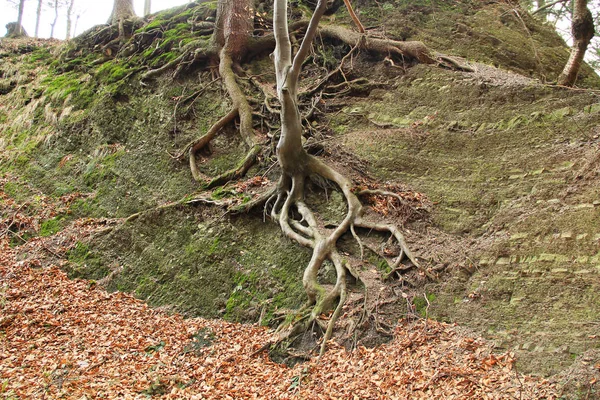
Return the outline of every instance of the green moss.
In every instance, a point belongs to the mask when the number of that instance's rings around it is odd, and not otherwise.
[[[42,84],[47,86],[45,94],[58,102],[64,101],[68,95],[75,93],[80,89],[82,83],[80,74],[73,72],[68,72],[68,73],[57,75],[50,75],[42,80]]]
[[[39,232],[39,236],[44,237],[51,236],[58,232],[62,230],[63,226],[62,225],[63,217],[59,216],[49,220],[47,220],[41,223]]]
[[[70,278],[84,278],[96,281],[105,277],[109,272],[109,268],[103,263],[101,261],[96,254],[91,251],[89,245],[84,243],[78,242],[75,247],[67,252],[67,259],[69,263],[67,270]]]
[[[428,317],[429,308],[432,303],[436,300],[437,296],[432,293],[430,293],[425,296],[418,296],[413,298],[413,304],[417,313],[423,317]]]
[[[131,73],[133,66],[125,63],[121,63],[117,61],[107,61],[99,68],[96,73],[99,79],[105,84],[109,84],[117,82],[125,78],[129,74]]]

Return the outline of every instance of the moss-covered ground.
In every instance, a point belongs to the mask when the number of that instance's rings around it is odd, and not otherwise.
[[[373,91],[370,96],[348,106],[333,121],[347,149],[365,159],[371,165],[371,173],[386,181],[407,182],[418,191],[426,193],[434,204],[432,219],[435,226],[458,237],[471,239],[468,257],[458,262],[455,269],[464,271],[430,288],[438,295],[429,312],[435,317],[475,327],[496,341],[499,348],[516,349],[524,369],[541,373],[551,373],[570,363],[574,357],[600,345],[595,333],[600,315],[600,186],[597,161],[600,117],[597,94],[545,87],[533,82],[510,83],[512,76],[506,73],[506,83],[494,86],[492,78],[444,71],[428,67],[414,67],[392,90]],[[391,124],[390,129],[373,131],[373,122]]]
[[[552,374],[570,364],[575,357],[600,346],[597,334],[600,315],[600,180],[597,157],[600,140],[600,100],[596,91],[562,89],[541,84],[555,79],[569,52],[555,32],[505,2],[388,1],[372,7],[357,7],[365,25],[377,24],[385,16],[385,34],[399,39],[421,40],[437,51],[467,59],[476,71],[472,73],[451,71],[433,66],[416,65],[406,70],[392,69],[364,54],[356,56],[356,71],[378,81],[378,87],[361,97],[326,100],[337,112],[324,115],[336,144],[368,165],[368,174],[382,182],[406,185],[424,194],[432,202],[431,219],[406,226],[419,237],[442,244],[421,251],[424,255],[449,254],[458,246],[466,257],[449,259],[441,281],[424,288],[431,306],[424,299],[413,302],[418,313],[464,324],[495,340],[500,349],[516,349],[522,371]],[[58,215],[49,216],[37,229],[36,236],[51,236],[77,218],[124,218],[142,211],[141,216],[68,251],[70,275],[94,280],[114,290],[130,291],[156,305],[195,315],[271,323],[278,309],[296,307],[303,299],[301,274],[310,254],[284,239],[275,225],[263,222],[262,213],[231,217],[218,207],[183,205],[160,210],[154,208],[200,194],[201,186],[191,178],[187,164],[172,157],[225,113],[230,106],[208,71],[193,69],[172,80],[169,72],[152,83],[141,83],[139,73],[147,68],[156,68],[178,57],[187,46],[205,46],[209,37],[194,32],[197,23],[211,18],[212,2],[157,14],[137,28],[133,45],[145,48],[130,57],[110,58],[75,41],[61,47],[46,42],[2,48],[0,83],[0,174],[14,178],[2,188],[14,201],[35,203],[36,192],[57,199],[66,195],[83,194]],[[200,163],[201,172],[209,178],[234,167],[246,150],[233,129],[222,133]],[[316,205],[327,223],[335,223],[341,206],[334,193],[330,203]],[[588,87],[598,87],[598,78],[587,68],[579,84]],[[269,61],[253,60],[252,73],[258,75],[268,67]],[[207,87],[188,104],[181,101],[201,87]],[[227,189],[212,194],[214,199],[237,194]],[[350,22],[342,11],[336,22]]]

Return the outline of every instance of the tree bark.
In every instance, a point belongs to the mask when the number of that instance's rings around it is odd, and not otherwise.
[[[225,49],[234,63],[238,63],[245,54],[247,50],[248,41],[252,34],[254,21],[253,8],[253,0],[219,0],[217,7],[217,15],[215,25],[215,31],[212,38],[214,46],[218,49]]]
[[[55,26],[57,22],[58,16],[58,9],[59,3],[58,5],[58,0],[54,0],[54,8],[55,14],[54,19],[51,25],[51,30],[50,37],[53,38],[54,38],[54,32]]]
[[[558,79],[558,85],[573,86],[576,80],[589,44],[595,33],[594,28],[594,23],[592,15],[587,6],[587,0],[575,0],[572,19],[572,34],[574,42],[571,51],[570,56],[561,74]]]
[[[36,11],[36,18],[35,33],[34,35],[36,38],[39,37],[39,28],[41,16],[42,4],[42,0],[38,0],[38,3]]]
[[[20,36],[24,35],[24,30],[22,24],[23,15],[24,11],[24,6],[25,0],[20,0],[19,4],[18,11],[17,28],[16,26],[17,31],[17,35]]]
[[[66,36],[66,40],[69,40],[71,37],[72,20],[72,16],[73,8],[75,0],[70,0],[69,5],[67,11],[67,17]]]
[[[113,10],[109,19],[109,24],[115,24],[119,23],[128,18],[135,17],[136,13],[135,15],[133,4],[133,0],[114,0]]]

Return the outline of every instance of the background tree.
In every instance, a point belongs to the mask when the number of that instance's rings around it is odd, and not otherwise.
[[[569,59],[558,79],[558,85],[573,86],[584,59],[586,59],[593,68],[598,69],[600,54],[598,50],[599,44],[592,41],[595,33],[594,25],[600,22],[600,3],[594,4],[586,0],[557,0],[553,1],[538,0],[534,6],[533,0],[523,0],[521,5],[532,12],[533,16],[538,16],[552,24],[564,38],[570,36],[563,28],[567,23],[570,27],[570,35],[573,43]],[[593,52],[587,52],[590,46]]]
[[[588,47],[595,33],[593,16],[587,6],[588,0],[574,0],[573,5],[571,31],[573,39],[573,44],[570,56],[561,74],[558,79],[558,85],[573,86],[576,80]]]
[[[125,20],[132,18],[136,16],[133,5],[133,0],[114,0],[113,10],[112,11],[108,23],[112,25],[118,24],[119,36],[121,39],[125,37]]]
[[[112,9],[111,15],[108,22],[111,24],[116,24],[121,22],[126,19],[136,16],[133,5],[133,0],[114,0],[113,11]]]
[[[150,14],[151,12],[151,0],[145,0],[144,5],[144,16],[146,16]]]
[[[66,17],[67,17],[66,34],[66,40],[68,40],[71,38],[72,28],[72,21],[73,9],[75,0],[70,0],[68,4],[67,12]]]
[[[10,0],[8,1],[16,6],[18,11],[17,16],[17,21],[11,24],[7,25],[7,33],[6,37],[13,37],[28,36],[24,29],[22,25],[23,17],[24,12],[25,0]]]
[[[41,17],[42,10],[43,0],[38,0],[38,2],[36,10],[36,20],[35,31],[34,35],[36,38],[39,37],[39,28]]]
[[[54,10],[54,18],[52,23],[51,24],[51,28],[50,37],[54,39],[54,32],[56,24],[58,20],[59,12],[59,0],[53,0],[51,3]]]

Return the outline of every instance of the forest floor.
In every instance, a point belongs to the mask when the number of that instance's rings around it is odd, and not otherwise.
[[[551,56],[568,52],[541,25],[527,31],[505,4],[490,5],[473,15],[443,8],[427,17],[430,25],[413,38],[426,38],[433,48],[473,61],[474,72],[457,72],[423,64],[400,70],[364,55],[354,58],[347,77],[368,76],[373,86],[364,92],[322,99],[323,157],[357,182],[403,192],[418,210],[411,220],[386,199],[372,198],[369,209],[404,227],[409,245],[441,278],[435,282],[417,281],[412,293],[393,291],[396,301],[379,308],[395,336],[386,344],[349,351],[331,342],[325,356],[290,367],[273,362],[264,350],[274,338],[273,331],[254,325],[188,317],[201,316],[274,325],[275,312],[296,308],[305,296],[298,278],[310,254],[282,238],[279,229],[256,214],[229,218],[222,209],[197,206],[153,210],[198,194],[187,165],[171,157],[230,109],[209,71],[173,79],[166,76],[149,86],[125,71],[134,64],[119,58],[97,64],[98,52],[56,64],[53,42],[0,42],[3,75],[0,85],[0,175],[0,399],[41,398],[272,398],[595,399],[600,389],[599,305],[600,301],[600,198],[600,107],[598,90],[567,89],[544,84],[538,78],[563,64]],[[199,167],[209,177],[232,168],[247,150],[233,127],[215,139],[211,155]],[[245,191],[233,184],[204,195],[207,199],[242,203],[275,178],[278,172],[267,164],[248,173],[261,183]],[[323,195],[320,189],[308,195],[325,221],[334,223],[345,205],[336,190]],[[165,44],[182,42],[175,18],[163,16]],[[247,68],[252,75],[270,77],[272,62],[258,59]],[[339,61],[339,54],[315,54],[317,62]],[[386,15],[395,30],[412,24]],[[181,100],[200,87],[189,107],[181,107]],[[539,52],[521,51],[535,37]],[[144,63],[175,54],[155,52]],[[357,254],[352,237],[341,243]],[[125,217],[143,212],[139,218],[124,224]],[[373,258],[374,276],[384,272]],[[323,67],[313,62],[313,79]],[[418,20],[427,16],[415,4]],[[547,379],[529,377],[527,373],[545,375]]]
[[[549,399],[558,398],[559,388],[548,381],[518,374],[512,354],[492,355],[490,343],[470,336],[458,327],[429,320],[401,321],[396,328],[394,341],[377,348],[369,349],[360,347],[351,353],[333,344],[321,360],[313,359],[292,368],[272,362],[261,348],[273,338],[273,332],[263,327],[196,318],[187,319],[152,308],[128,294],[107,292],[92,281],[70,280],[57,265],[43,263],[33,257],[22,262],[5,235],[0,241],[0,395],[4,399],[35,398],[142,398],[159,395],[169,398],[357,398],[422,398]]]

